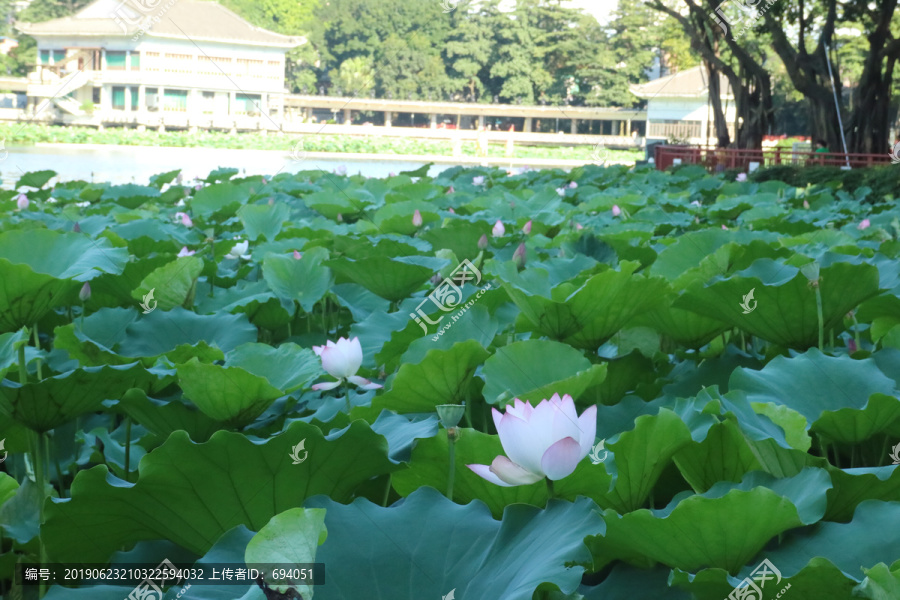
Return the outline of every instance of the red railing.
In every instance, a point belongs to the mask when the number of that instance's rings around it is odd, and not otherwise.
[[[676,159],[680,159],[681,164],[698,164],[704,166],[709,172],[717,172],[729,169],[738,169],[749,170],[750,163],[758,163],[758,167],[766,167],[775,165],[824,166],[860,168],[888,164],[892,161],[887,151],[883,154],[850,154],[827,152],[796,151],[784,148],[755,149],[751,150],[737,149],[721,149],[703,146],[680,146],[658,145],[653,148],[656,169],[664,170],[675,164]]]

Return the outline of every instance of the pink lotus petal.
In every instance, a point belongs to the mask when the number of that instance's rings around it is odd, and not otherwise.
[[[531,233],[532,229],[532,220],[530,220],[523,226],[523,231],[526,235]]]
[[[17,207],[22,210],[27,209],[30,203],[28,197],[24,193],[20,193],[17,198]]]
[[[325,348],[319,353],[323,369],[335,378],[346,378],[356,374],[362,364],[362,352],[358,337],[351,340],[341,338],[336,342],[328,341]]]
[[[333,389],[339,386],[342,382],[340,381],[322,383],[313,385],[312,388],[315,391],[325,391]]]
[[[451,207],[449,209],[448,207],[448,212],[452,214],[455,214],[455,210]]]
[[[492,229],[492,233],[493,237],[502,237],[505,233],[505,228],[501,220],[497,220]]]
[[[513,487],[513,485],[505,482],[498,477],[491,471],[491,467],[489,465],[477,464],[467,464],[466,466],[477,475],[490,482],[496,485],[504,487]]]
[[[545,476],[541,473],[535,473],[525,469],[505,456],[500,455],[495,458],[491,464],[490,471],[503,481],[512,486],[527,485],[540,481]]]
[[[367,379],[356,375],[346,378],[351,382],[360,387],[367,390],[381,389],[383,386],[379,384],[374,383]]]
[[[420,212],[417,208],[414,212],[412,219],[412,224],[416,227],[420,227],[423,223],[423,219]]]
[[[303,259],[302,258],[302,254],[295,250],[293,252],[293,258],[297,260]]]
[[[859,223],[857,227],[859,230],[863,230],[871,226],[870,221],[867,217],[866,219],[864,219]]]
[[[616,217],[620,216],[621,212],[621,208],[617,205],[613,205],[611,211],[613,216]]]
[[[571,437],[566,437],[556,442],[550,446],[544,454],[541,461],[541,471],[551,480],[560,480],[573,473],[577,465],[584,456],[580,451],[580,446],[578,442]]]

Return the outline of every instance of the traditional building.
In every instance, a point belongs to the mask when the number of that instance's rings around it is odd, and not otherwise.
[[[709,102],[709,91],[708,72],[704,67],[698,66],[642,84],[630,86],[632,93],[637,97],[648,100],[647,113],[647,144],[660,140],[677,139],[692,144],[716,145],[712,108]],[[734,122],[736,114],[734,96],[727,78],[720,74],[720,95],[729,133],[734,139]]]
[[[48,101],[57,109],[54,116],[66,122],[92,121],[142,125],[233,128],[237,120],[251,118],[273,120],[271,127],[282,118],[285,89],[285,55],[288,50],[306,42],[305,38],[286,36],[256,27],[214,1],[194,0],[97,0],[72,16],[35,24],[21,23],[16,28],[37,40],[38,66],[29,76],[27,91],[31,110],[46,112]]]

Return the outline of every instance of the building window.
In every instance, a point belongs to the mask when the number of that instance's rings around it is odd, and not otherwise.
[[[165,53],[164,68],[165,72],[172,73],[193,74],[193,55],[187,54],[177,54]]]
[[[187,112],[187,103],[188,91],[184,90],[166,89],[164,99],[164,110],[171,112]]]
[[[158,88],[146,88],[145,92],[145,96],[146,108],[150,111],[155,111],[159,110],[159,101]]]
[[[140,66],[140,53],[135,51],[130,54],[130,70],[139,70]]]
[[[215,108],[215,93],[213,92],[203,91],[201,99],[201,106],[202,114],[209,115],[214,114]]]
[[[114,86],[112,89],[112,108],[115,110],[125,110],[125,87]]]
[[[160,70],[159,63],[160,52],[151,52],[147,51],[149,52],[145,52],[144,56],[146,63],[145,70],[150,71],[158,72]]]
[[[137,111],[139,107],[138,100],[139,102],[139,88],[135,86],[131,86],[131,111]]]
[[[66,54],[66,50],[53,50],[53,60],[54,64],[62,64],[65,60]]]
[[[106,51],[106,63],[107,69],[114,70],[124,70],[126,65],[126,52],[122,51]]]
[[[213,56],[207,57],[204,56],[199,58],[198,73],[205,75],[230,75],[232,72],[232,59],[227,57],[217,57]]]
[[[236,99],[236,112],[239,114],[253,115],[258,114],[260,110],[259,106],[261,101],[261,95],[247,95],[242,93],[238,93]]]
[[[92,90],[92,103],[99,106],[101,102],[101,87],[93,87]]]
[[[39,64],[44,65],[50,65],[50,50],[41,50],[39,58]]]

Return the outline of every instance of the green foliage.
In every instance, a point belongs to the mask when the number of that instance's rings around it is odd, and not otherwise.
[[[893,165],[871,168],[843,170],[838,167],[779,165],[760,169],[749,175],[748,179],[758,182],[775,181],[782,181],[792,186],[801,188],[811,186],[812,190],[839,190],[855,195],[859,192],[863,193],[864,201],[868,203],[890,202],[897,197],[900,186],[900,170]]]

